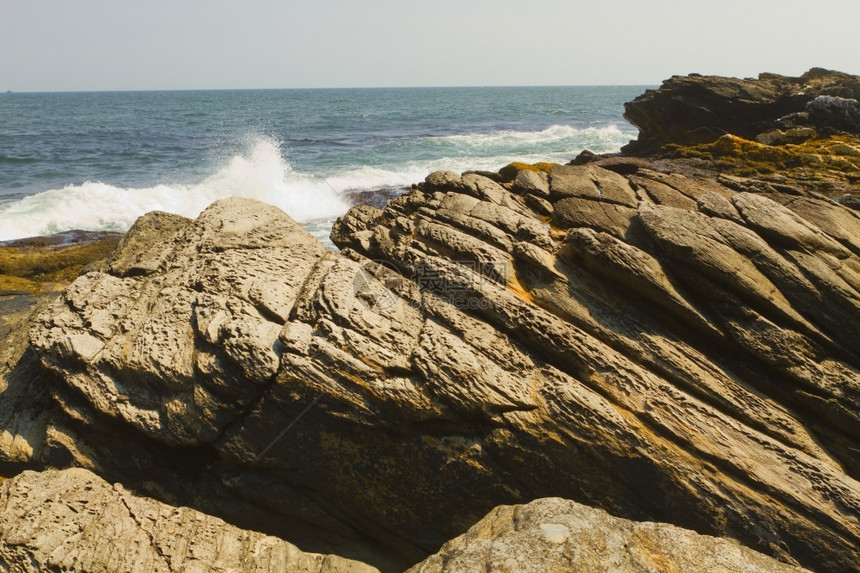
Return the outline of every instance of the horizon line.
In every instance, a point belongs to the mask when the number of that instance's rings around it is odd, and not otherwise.
[[[80,93],[134,93],[157,92],[201,92],[224,91],[301,91],[324,90],[382,90],[389,89],[393,90],[426,89],[481,89],[504,88],[566,88],[589,87],[632,87],[647,88],[659,86],[659,84],[583,84],[503,85],[487,84],[489,85],[431,85],[399,86],[336,86],[314,87],[272,87],[262,88],[258,87],[244,88],[132,88],[110,89],[67,89],[45,90],[16,90],[10,89],[0,90],[0,95],[10,95]]]

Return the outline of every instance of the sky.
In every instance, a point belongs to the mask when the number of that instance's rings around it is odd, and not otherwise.
[[[815,66],[860,75],[860,0],[687,0],[363,0],[0,0],[0,91],[65,91],[508,85],[655,85],[672,75],[696,73],[752,78],[762,71],[796,76]]]

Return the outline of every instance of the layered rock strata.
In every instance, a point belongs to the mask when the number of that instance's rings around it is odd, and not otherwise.
[[[625,105],[625,118],[640,129],[639,137],[624,150],[633,153],[653,153],[668,144],[686,146],[713,142],[723,135],[731,134],[750,140],[769,133],[771,138],[780,137],[786,142],[807,140],[812,135],[826,136],[839,132],[860,133],[860,77],[816,67],[797,78],[768,73],[746,79],[699,75],[675,76],[663,82],[659,89],[649,90]]]
[[[433,550],[498,505],[554,495],[605,508],[625,518],[664,521],[713,535],[726,535],[788,562],[854,568],[860,544],[858,470],[858,359],[860,222],[852,212],[826,200],[737,178],[720,181],[615,161],[615,172],[595,164],[556,167],[546,176],[518,175],[510,190],[482,175],[432,174],[422,186],[384,208],[356,207],[332,231],[343,253],[328,252],[277,209],[246,200],[222,200],[163,240],[119,253],[105,271],[82,276],[32,328],[31,343],[46,367],[59,376],[53,395],[69,415],[89,427],[94,416],[154,443],[209,455],[201,481],[225,506],[284,516],[322,532],[349,556],[368,538],[377,540],[376,557],[398,555],[402,565]],[[79,464],[104,465],[99,454],[70,447],[69,457]]]
[[[762,73],[758,78],[738,79],[694,74],[669,78],[659,89],[648,91],[625,105],[625,117],[640,129],[639,138],[623,148],[628,154],[680,158],[697,167],[743,176],[765,176],[775,184],[786,183],[830,196],[856,209],[860,209],[860,99],[860,77],[813,67],[799,78]]]

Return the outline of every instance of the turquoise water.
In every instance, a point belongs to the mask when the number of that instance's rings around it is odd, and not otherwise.
[[[432,88],[0,94],[0,240],[55,233],[71,229],[124,231],[147,210],[162,210],[194,217],[213,200],[233,195],[256,198],[277,205],[322,236],[333,219],[347,210],[351,194],[367,190],[408,187],[434,170],[498,169],[511,161],[568,161],[586,148],[596,152],[614,152],[638,134],[622,119],[623,103],[645,91],[643,86],[591,87]]]

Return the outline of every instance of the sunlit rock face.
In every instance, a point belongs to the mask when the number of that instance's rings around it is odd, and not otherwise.
[[[1,461],[37,467],[78,465],[175,505],[189,505],[248,528],[278,535],[307,551],[359,559],[387,571],[400,571],[420,561],[499,506],[553,496],[604,510],[621,519],[667,523],[710,536],[726,537],[787,563],[825,570],[856,570],[860,559],[860,350],[860,219],[854,211],[820,193],[821,186],[790,178],[724,172],[708,157],[603,157],[591,155],[564,166],[514,164],[496,174],[438,172],[382,207],[356,206],[336,223],[331,235],[340,252],[328,251],[283,212],[244,198],[218,201],[193,220],[150,214],[138,221],[109,260],[81,276],[31,323],[30,346],[8,374],[0,405],[6,431],[0,440]],[[726,134],[708,145],[730,147],[750,139]]]

